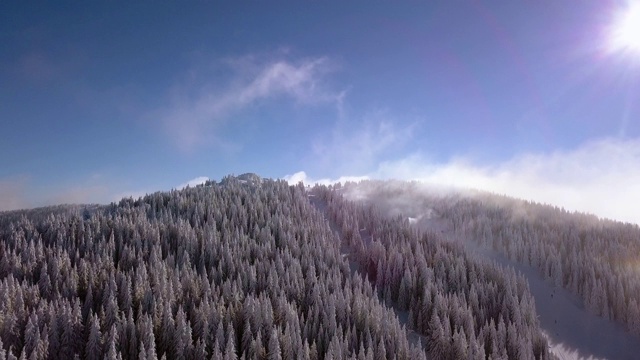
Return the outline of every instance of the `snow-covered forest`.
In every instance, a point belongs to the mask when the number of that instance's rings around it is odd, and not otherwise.
[[[564,288],[581,300],[579,306],[593,314],[618,323],[628,332],[640,337],[640,229],[637,225],[601,219],[591,215],[566,211],[560,208],[477,191],[461,191],[430,187],[420,183],[387,181],[366,181],[341,187],[340,192],[350,199],[376,208],[380,212],[392,218],[404,219],[423,232],[441,235],[449,240],[472,248],[496,251],[512,261],[535,268],[545,280],[555,286]]]
[[[422,215],[423,228],[438,228],[431,225],[441,220],[440,227],[451,227],[459,237],[499,251],[510,259],[538,268],[543,276],[582,298],[586,308],[593,313],[623,323],[630,332],[640,336],[640,229],[637,225],[612,221],[581,213],[571,213],[559,208],[487,193],[477,192],[459,193],[433,190],[417,183],[383,182],[363,182],[346,190],[353,196],[369,200],[379,207],[385,207],[388,214],[408,213]]]
[[[493,263],[470,257],[461,245],[444,240],[437,232],[419,231],[404,217],[390,217],[376,205],[348,200],[345,187],[306,187],[253,177],[230,177],[185,190],[153,193],[137,200],[129,198],[107,206],[66,206],[0,213],[0,359],[353,359],[551,359],[538,322],[533,300],[524,277]],[[451,217],[457,230],[470,234],[491,232],[480,240],[513,249],[513,254],[527,254],[531,262],[549,263],[556,275],[559,254],[549,255],[553,241],[539,241],[538,251],[523,238],[508,246],[498,224],[515,220],[501,206],[482,206],[482,200],[457,198],[429,206]],[[593,287],[605,289],[609,267],[594,268]],[[562,282],[568,284],[589,282],[566,275],[562,262]],[[618,278],[624,292],[633,290],[629,279]],[[552,231],[555,223],[550,223],[540,231]],[[614,297],[606,296],[606,304],[615,304]],[[618,308],[609,316],[619,317]]]

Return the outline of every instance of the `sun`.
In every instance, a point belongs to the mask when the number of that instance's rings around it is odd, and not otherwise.
[[[616,51],[630,51],[636,53],[640,56],[640,1],[635,1],[628,3],[626,8],[621,10],[613,25],[611,43],[612,49]]]

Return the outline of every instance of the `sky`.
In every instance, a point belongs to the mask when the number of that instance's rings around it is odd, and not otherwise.
[[[12,2],[0,2],[0,211],[62,203],[108,203],[124,196],[136,196],[247,172],[306,183],[367,178],[399,178],[488,190],[625,221],[640,222],[640,52],[621,45],[614,38],[621,19],[632,4],[625,1],[386,1],[310,2],[260,1]]]

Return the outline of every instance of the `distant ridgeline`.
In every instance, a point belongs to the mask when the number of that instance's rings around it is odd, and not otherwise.
[[[471,258],[458,246],[441,240],[436,234],[419,233],[400,217],[389,217],[370,204],[349,202],[336,187],[305,188],[248,174],[177,191],[157,192],[136,200],[129,198],[107,206],[49,208],[0,214],[0,359],[294,359],[550,359],[526,281],[512,272]]]

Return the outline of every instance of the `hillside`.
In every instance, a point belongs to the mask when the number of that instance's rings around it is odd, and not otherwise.
[[[63,358],[291,359],[549,358],[526,281],[511,271],[469,258],[462,249],[428,236],[420,236],[403,222],[381,218],[370,209],[355,206],[328,188],[307,189],[272,180],[252,181],[229,177],[223,183],[154,194],[88,210],[76,207],[1,213],[0,272],[0,358],[56,359]],[[372,241],[361,241],[360,228],[368,229]],[[326,206],[321,209],[309,199],[316,195]],[[339,232],[332,231],[332,224],[339,224]],[[351,248],[351,258],[343,252]]]
[[[640,228],[636,225],[600,219],[588,214],[566,212],[559,208],[476,191],[455,191],[430,187],[419,183],[370,181],[341,187],[339,192],[358,203],[374,207],[385,216],[405,219],[417,231],[433,234],[464,247],[470,255],[513,268],[525,276],[536,299],[536,307],[544,330],[557,349],[564,349],[558,354],[569,358],[588,357],[618,359],[634,359],[640,351],[640,313],[638,309],[640,286],[638,275],[637,258],[640,253]]]

